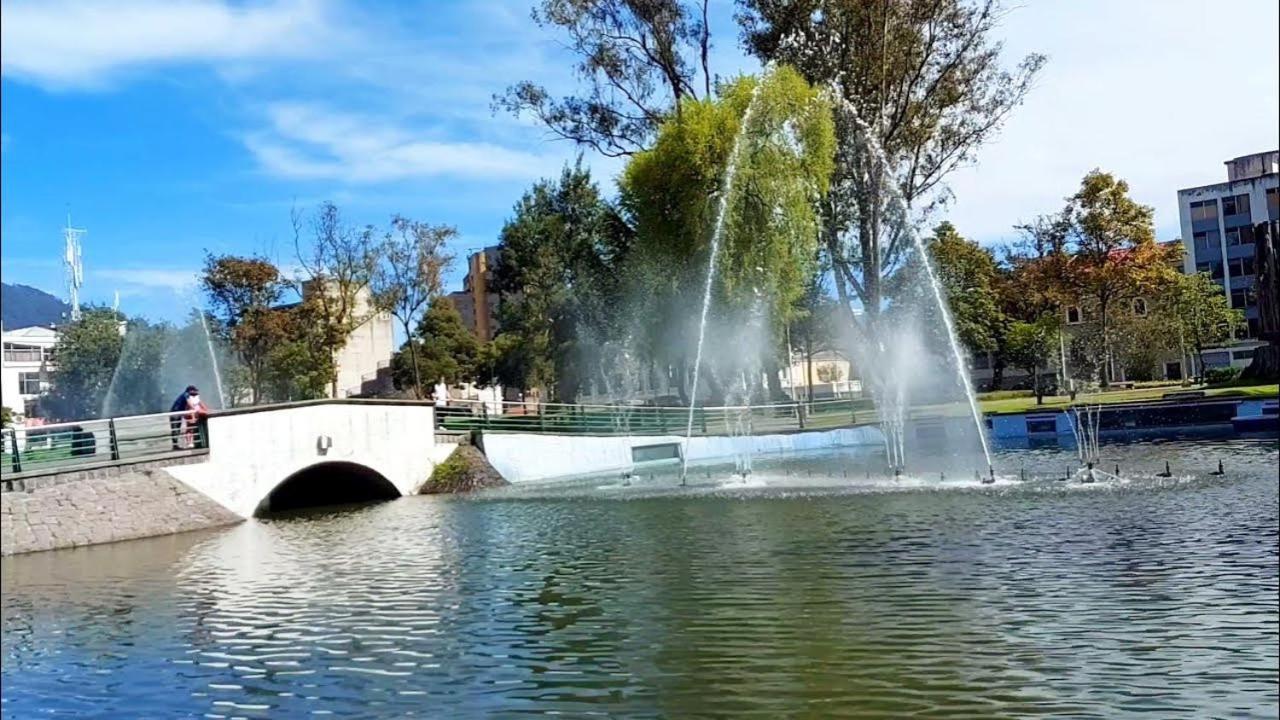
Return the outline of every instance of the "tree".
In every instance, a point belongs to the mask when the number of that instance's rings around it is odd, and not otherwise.
[[[324,312],[315,299],[311,298],[291,307],[278,309],[270,318],[279,325],[277,331],[282,339],[271,350],[266,359],[263,390],[265,399],[276,402],[286,402],[324,398],[335,373],[334,358],[326,343],[326,329],[321,319]]]
[[[1074,244],[1072,258],[1066,269],[1067,281],[1096,315],[1102,348],[1101,378],[1104,388],[1113,378],[1113,351],[1110,332],[1114,311],[1140,297],[1157,294],[1172,281],[1175,271],[1171,268],[1179,249],[1159,245],[1154,241],[1153,209],[1129,198],[1127,182],[1095,169],[1085,176],[1077,193],[1069,198],[1065,214]]]
[[[1007,319],[1002,309],[997,292],[999,271],[994,256],[975,242],[962,237],[951,223],[943,222],[936,227],[932,236],[925,240],[937,279],[941,283],[958,337],[970,353],[985,353],[996,349],[998,338]],[[932,290],[917,255],[912,257],[900,271],[887,280],[886,289],[890,303],[911,303],[918,307],[933,308]],[[941,321],[932,325],[941,332]],[[946,337],[940,337],[938,342],[947,342]]]
[[[620,270],[632,236],[614,208],[604,200],[589,173],[580,163],[564,169],[558,181],[542,180],[523,196],[501,233],[499,257],[494,274],[494,287],[504,299],[499,309],[501,332],[508,338],[495,346],[506,354],[494,365],[503,384],[526,389],[547,388],[561,402],[573,402],[589,370],[584,364],[591,348],[585,346],[588,335],[597,339],[609,336],[621,281]]]
[[[1008,359],[1014,366],[1023,369],[1031,375],[1037,404],[1043,404],[1043,393],[1039,369],[1048,365],[1056,350],[1057,340],[1057,320],[1054,316],[1046,315],[1033,322],[1016,321],[1011,324],[1008,331],[1007,347]]]
[[[64,326],[60,331],[57,349],[57,364],[51,375],[51,389],[42,403],[51,417],[61,420],[72,420],[100,417],[112,379],[120,359],[123,342],[120,324],[123,319],[116,311],[101,307],[89,307],[82,310],[81,318]]]
[[[476,337],[464,326],[460,314],[446,297],[434,297],[415,330],[393,359],[393,372],[397,385],[402,388],[421,382],[424,377],[429,382],[462,383],[476,378],[480,347]],[[416,389],[416,396],[421,397]]]
[[[1255,349],[1254,358],[1240,377],[1263,382],[1276,382],[1280,377],[1280,218],[1273,217],[1270,221],[1255,225],[1255,266],[1257,270],[1255,285],[1258,302],[1258,337],[1266,343]]]
[[[1022,102],[1043,64],[1043,55],[1027,55],[1011,73],[1001,67],[1002,45],[989,38],[1002,14],[997,0],[835,0],[745,0],[740,20],[747,49],[763,61],[791,64],[815,87],[830,88],[835,96],[837,151],[832,187],[822,206],[822,242],[833,263],[837,291],[850,324],[854,323],[853,303],[859,304],[872,331],[882,308],[882,281],[896,269],[910,243],[908,208],[926,212],[947,196],[943,182],[952,170],[973,158],[976,150],[996,133],[1011,110]],[[905,207],[895,210],[888,197],[897,193]]]
[[[441,225],[435,226],[410,220],[398,215],[392,219],[392,229],[386,234],[370,284],[375,307],[388,312],[399,320],[407,338],[411,337],[411,331],[425,307],[442,293],[442,274],[454,259],[445,247],[447,242],[457,236],[456,228]],[[406,342],[412,374],[410,384],[416,397],[421,397],[422,377],[419,371],[417,342]]]
[[[719,101],[685,101],[682,115],[663,124],[653,148],[633,156],[620,181],[621,204],[636,230],[636,245],[627,275],[637,281],[636,296],[647,300],[642,312],[648,352],[683,369],[691,360],[717,218],[722,200],[725,212],[712,296],[716,328],[743,327],[762,313],[769,323],[759,345],[766,355],[746,358],[738,352],[732,360],[761,360],[776,367],[782,332],[815,264],[817,228],[814,204],[825,194],[832,167],[834,136],[828,105],[796,72],[781,67],[763,78],[742,77],[723,87]],[[705,374],[715,400],[719,396],[713,362]],[[736,162],[733,187],[723,187],[729,162]],[[750,107],[750,126],[742,126]],[[732,159],[736,139],[739,155]]]
[[[1232,309],[1222,287],[1205,272],[1191,275],[1177,275],[1169,289],[1160,295],[1156,308],[1166,320],[1170,338],[1189,345],[1194,350],[1198,366],[1195,373],[1202,377],[1204,370],[1203,352],[1207,348],[1230,341],[1235,330],[1243,324],[1243,315],[1240,310]]]
[[[373,309],[367,295],[376,264],[376,251],[371,227],[356,228],[347,224],[334,204],[324,202],[308,220],[296,209],[292,214],[295,250],[301,273],[300,290],[304,298],[314,300],[314,316],[320,326],[320,342],[334,360],[331,364],[330,393],[332,397],[338,397],[336,355],[345,345],[351,333],[369,319]],[[305,225],[309,226],[311,238],[304,247],[302,238]]]
[[[538,25],[557,27],[569,35],[568,49],[577,59],[575,74],[586,87],[584,94],[555,100],[545,88],[528,81],[518,83],[493,100],[496,108],[519,114],[529,112],[554,134],[613,158],[646,148],[658,126],[673,109],[679,114],[682,98],[711,97],[712,79],[709,68],[710,31],[707,19],[707,4],[672,0],[543,0],[532,16]]]
[[[244,370],[251,403],[261,403],[269,356],[284,339],[284,327],[274,307],[280,300],[286,288],[286,282],[275,265],[263,258],[207,255],[201,280],[201,285],[232,349]]]

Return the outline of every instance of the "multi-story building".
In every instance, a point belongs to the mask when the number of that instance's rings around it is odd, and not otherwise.
[[[492,290],[493,280],[493,271],[498,261],[499,246],[490,246],[468,256],[468,272],[464,278],[462,291],[451,293],[447,296],[461,316],[465,326],[482,342],[491,340],[496,336],[498,329],[497,313],[499,302],[499,295]]]
[[[18,421],[34,414],[34,406],[39,397],[49,386],[49,375],[53,368],[54,351],[58,341],[58,334],[54,328],[39,326],[2,331],[3,358],[0,367],[0,400],[13,414]]]
[[[1263,343],[1258,339],[1258,308],[1255,294],[1254,235],[1257,224],[1280,219],[1280,150],[1247,155],[1226,161],[1228,181],[1180,190],[1177,194],[1185,255],[1185,273],[1206,272],[1222,286],[1232,305],[1244,312],[1247,326],[1231,344],[1205,353],[1204,362],[1207,367],[1246,366],[1251,360],[1255,348]]]

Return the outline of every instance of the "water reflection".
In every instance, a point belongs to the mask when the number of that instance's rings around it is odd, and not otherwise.
[[[793,457],[779,487],[664,489],[659,485],[600,492],[600,479],[566,487],[491,494],[480,500],[414,498],[344,511],[251,522],[227,530],[6,559],[3,571],[3,714],[12,718],[51,713],[82,717],[297,717],[320,711],[351,718],[417,714],[439,718],[552,713],[638,717],[744,716],[1119,717],[1276,716],[1277,524],[1274,440],[1221,443],[1178,442],[1107,448],[1131,467],[1212,468],[1222,456],[1232,471],[1223,479],[1193,473],[1090,487],[1047,481],[933,490],[929,484],[846,482],[846,469],[862,470],[860,457]],[[1063,451],[1044,449],[1008,455],[1047,475],[1068,457]],[[842,481],[805,490],[825,473]]]

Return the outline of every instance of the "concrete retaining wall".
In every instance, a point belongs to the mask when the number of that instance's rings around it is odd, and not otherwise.
[[[691,463],[726,459],[749,449],[752,454],[771,454],[832,448],[883,444],[883,437],[877,428],[865,426],[831,430],[732,438],[724,436],[693,437],[685,449],[685,438],[678,436],[597,436],[512,433],[486,433],[483,437],[483,449],[491,465],[511,483],[532,482],[597,473],[633,470],[632,447],[676,443],[684,449]]]
[[[24,480],[27,490],[0,493],[0,554],[7,555],[140,538],[222,526],[239,522],[241,518],[175,478],[164,468],[148,464],[139,464]]]

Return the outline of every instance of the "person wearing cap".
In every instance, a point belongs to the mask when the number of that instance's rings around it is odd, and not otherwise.
[[[184,391],[175,399],[170,409],[170,423],[172,443],[172,448],[176,450],[181,449],[181,444],[183,420],[183,415],[189,411],[189,397],[194,395],[198,397],[199,391],[194,385],[188,385]]]

